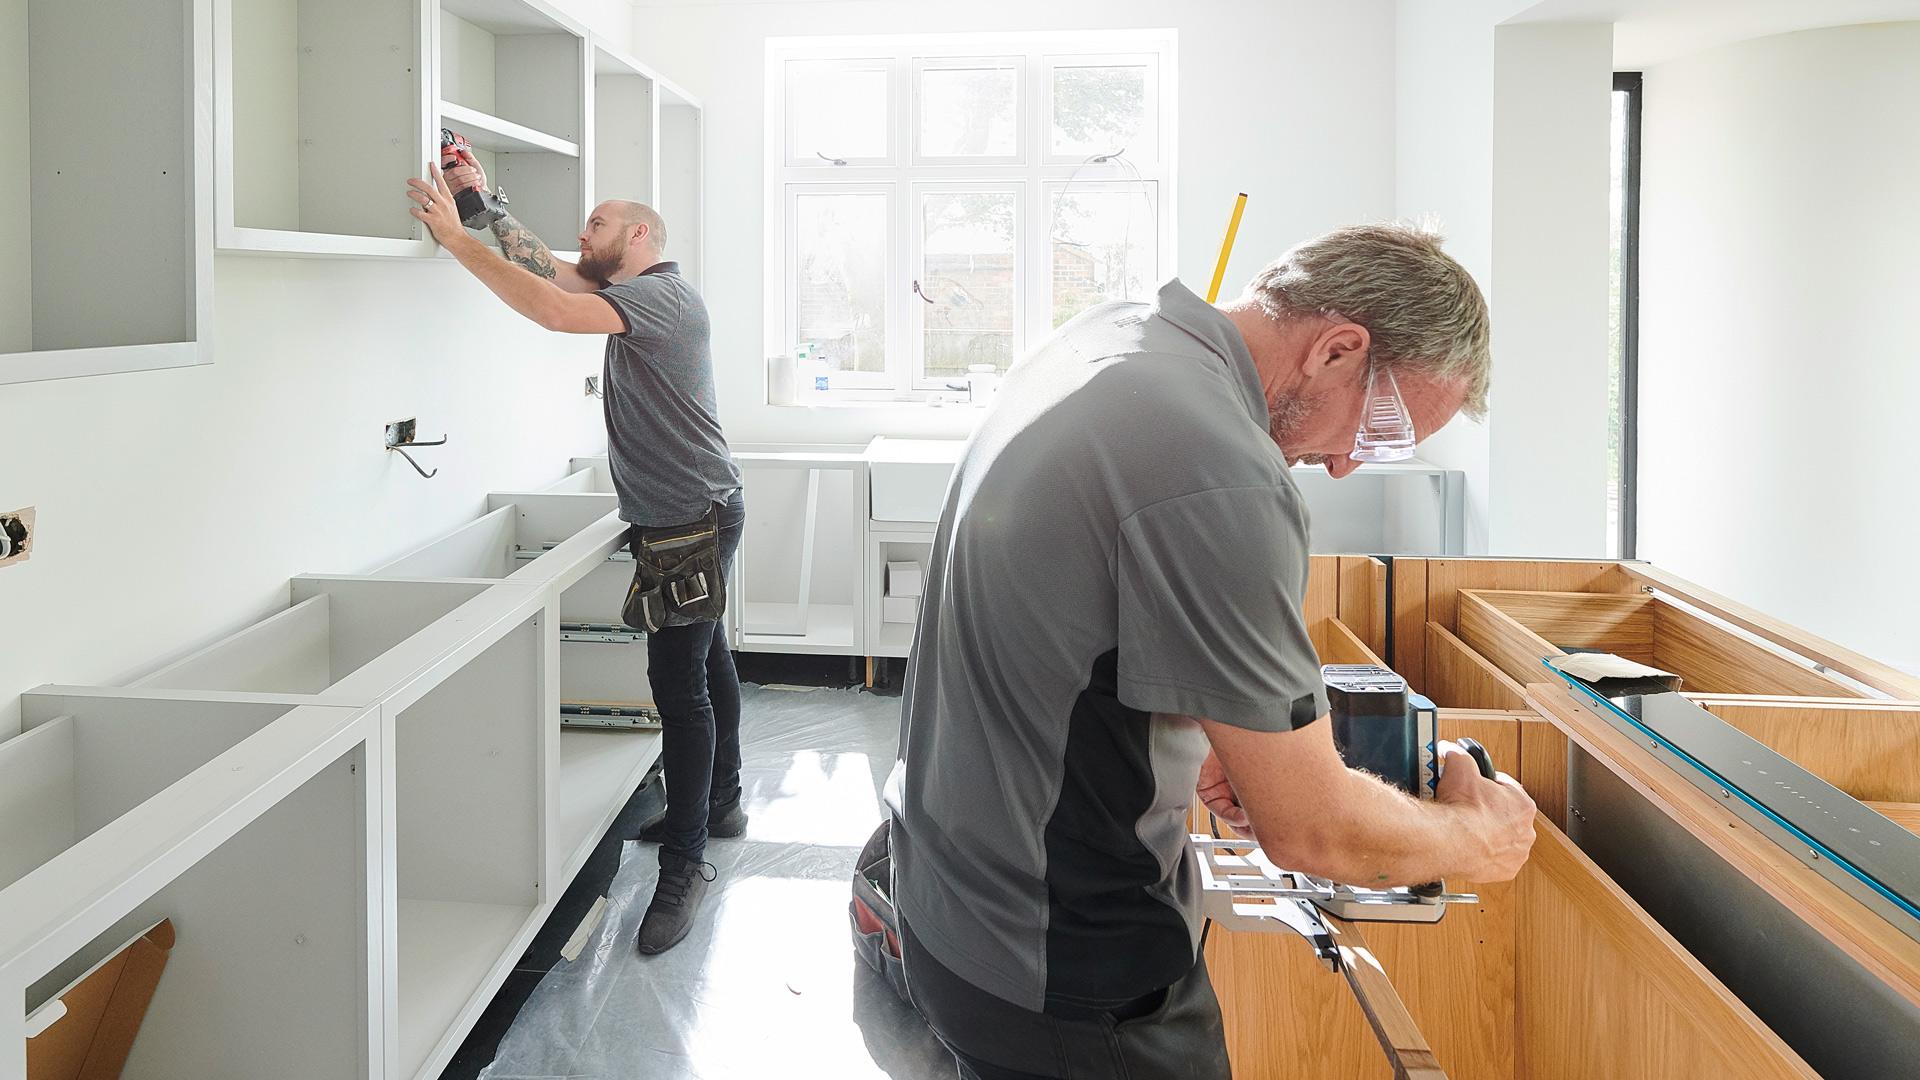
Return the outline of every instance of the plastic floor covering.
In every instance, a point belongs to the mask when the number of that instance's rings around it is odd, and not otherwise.
[[[719,1080],[822,1076],[848,1080],[954,1078],[957,1068],[921,1020],[851,954],[847,912],[852,861],[881,816],[880,792],[897,743],[899,698],[830,689],[792,690],[747,686],[743,710],[743,783],[750,825],[744,838],[711,842],[707,854],[718,875],[689,939],[658,957],[640,957],[632,945],[657,874],[657,849],[620,838],[633,835],[633,820],[660,807],[658,784],[642,792],[597,854],[602,879],[613,869],[604,918],[576,960],[522,965],[488,1014],[505,1032],[477,1030],[445,1075],[450,1079]],[[600,889],[591,886],[568,898],[529,955],[567,939]],[[591,863],[579,884],[592,886]]]

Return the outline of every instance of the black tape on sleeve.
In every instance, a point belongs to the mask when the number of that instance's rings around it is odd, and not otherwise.
[[[1291,729],[1296,730],[1306,727],[1319,719],[1321,714],[1317,708],[1315,695],[1309,693],[1293,700],[1290,709],[1290,721]]]

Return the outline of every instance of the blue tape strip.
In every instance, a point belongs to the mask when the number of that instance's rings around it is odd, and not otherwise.
[[[1559,670],[1543,660],[1542,663],[1572,687],[1632,725],[1794,836],[1798,840],[1808,845],[1829,861],[1916,919],[1920,919],[1920,908],[1782,817],[1770,808],[1751,797],[1744,790],[1689,754],[1684,750],[1624,711],[1589,686]]]

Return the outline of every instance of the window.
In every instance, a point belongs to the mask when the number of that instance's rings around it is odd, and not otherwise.
[[[976,364],[1001,371],[1060,324],[1097,303],[1146,297],[1171,270],[1173,185],[1172,32],[1143,31],[1066,37],[990,36],[774,40],[768,46],[767,174],[768,178],[768,353],[791,357],[803,348],[830,368],[831,396],[848,400],[920,400],[945,393]]]
[[[1615,74],[1612,101],[1610,191],[1610,309],[1608,552],[1609,558],[1636,558],[1637,401],[1639,174],[1642,75],[1636,71]]]

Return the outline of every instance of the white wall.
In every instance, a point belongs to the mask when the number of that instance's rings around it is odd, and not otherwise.
[[[1389,0],[1335,4],[1252,0],[1170,3],[1159,0],[1067,0],[1043,4],[1014,0],[956,4],[836,2],[720,3],[689,6],[643,5],[636,10],[634,50],[703,100],[706,143],[705,294],[714,319],[723,424],[733,442],[863,442],[875,434],[964,436],[978,414],[962,409],[779,407],[764,405],[762,311],[765,38],[772,36],[1175,27],[1179,35],[1178,272],[1191,283],[1210,274],[1235,191],[1251,196],[1229,271],[1230,290],[1293,243],[1334,226],[1393,216],[1393,8]]]
[[[1463,0],[1446,4],[1425,0],[1401,0],[1396,9],[1396,214],[1406,218],[1431,218],[1445,230],[1447,250],[1473,275],[1492,303],[1492,129],[1494,24],[1509,4],[1496,0]],[[1468,554],[1488,551],[1490,426],[1459,418],[1421,444],[1421,456],[1437,465],[1465,472],[1466,519],[1464,541]],[[1496,380],[1505,370],[1496,362]]]
[[[1492,193],[1492,256],[1499,301],[1493,307],[1494,384],[1491,396],[1489,539],[1493,554],[1593,558],[1606,552],[1608,332],[1608,216],[1612,26],[1587,24],[1500,26],[1495,33]]]
[[[1607,91],[1611,82],[1610,26],[1590,23],[1516,27],[1500,24],[1532,5],[1518,0],[1400,0],[1396,10],[1396,213],[1403,218],[1435,218],[1446,233],[1448,250],[1473,274],[1490,301],[1493,319],[1494,386],[1487,423],[1456,420],[1421,446],[1422,458],[1466,473],[1466,548],[1469,553],[1569,556],[1602,555],[1605,537]]]
[[[1914,402],[1920,399],[1920,263],[1913,255],[1920,232],[1920,148],[1910,123],[1920,102],[1920,23],[1896,23],[1813,31],[1754,40],[1658,65],[1645,74],[1643,113],[1640,389],[1640,552],[1664,567],[1813,631],[1911,670],[1920,670],[1920,627],[1912,615],[1920,590],[1906,557],[1920,528],[1913,460]]]
[[[551,336],[509,312],[454,263],[217,257],[214,365],[204,367],[0,387],[0,510],[37,504],[40,530],[32,560],[0,571],[0,739],[18,730],[18,693],[45,682],[87,683],[114,680],[238,628],[285,603],[286,580],[295,573],[360,571],[479,514],[487,491],[540,484],[559,478],[569,457],[605,447],[598,401],[582,396],[582,377],[599,371],[603,338]],[[451,445],[418,454],[441,474],[429,482],[380,446],[383,423],[417,414],[422,438],[449,433]],[[619,41],[631,31],[625,5],[575,0],[567,6]],[[116,280],[110,262],[102,262],[100,303],[139,283]],[[394,177],[394,212],[404,213],[404,177]]]

